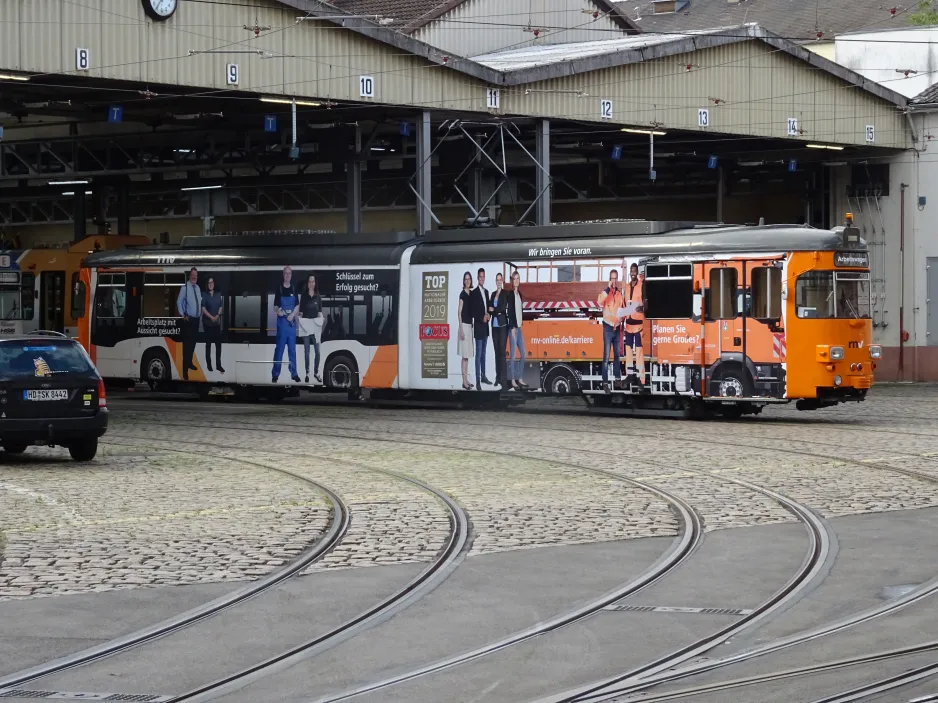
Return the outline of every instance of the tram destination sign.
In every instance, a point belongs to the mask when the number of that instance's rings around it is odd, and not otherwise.
[[[834,253],[834,265],[838,267],[869,268],[869,256],[868,252],[845,252],[839,251]]]

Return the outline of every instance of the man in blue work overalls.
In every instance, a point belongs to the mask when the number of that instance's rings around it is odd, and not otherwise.
[[[288,266],[283,269],[282,282],[275,295],[274,305],[277,315],[277,322],[276,343],[272,371],[272,382],[277,384],[282,364],[284,346],[286,346],[289,358],[289,370],[293,381],[299,383],[300,379],[297,373],[296,344],[296,316],[298,312],[298,297],[292,283],[292,269]]]

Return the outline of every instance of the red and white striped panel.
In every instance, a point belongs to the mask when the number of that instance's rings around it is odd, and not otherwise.
[[[783,333],[777,333],[773,335],[773,354],[775,358],[779,359],[780,362],[786,362],[786,343]]]
[[[525,310],[552,310],[594,308],[593,309],[600,307],[595,301],[531,301],[522,303]]]

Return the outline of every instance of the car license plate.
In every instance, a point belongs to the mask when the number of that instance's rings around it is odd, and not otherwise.
[[[67,390],[63,389],[58,389],[50,390],[42,389],[40,390],[24,390],[23,400],[34,401],[47,401],[68,400],[69,395]]]

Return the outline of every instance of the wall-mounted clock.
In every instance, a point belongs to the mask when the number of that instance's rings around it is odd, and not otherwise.
[[[142,0],[143,8],[148,16],[157,21],[164,21],[168,19],[175,13],[178,4],[178,0]]]

